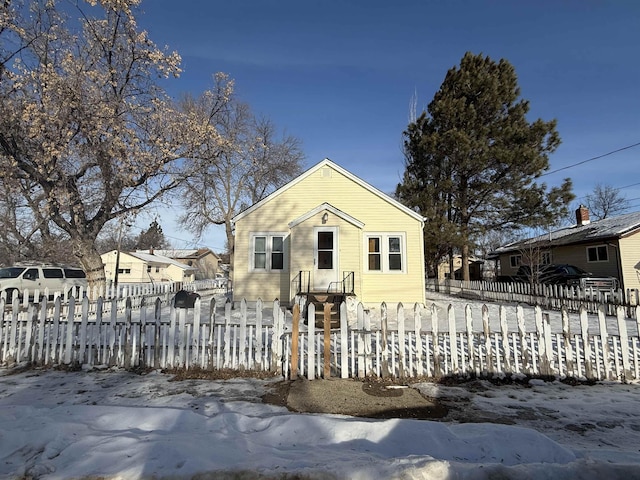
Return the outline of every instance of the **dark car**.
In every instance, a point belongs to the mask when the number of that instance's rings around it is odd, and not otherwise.
[[[547,265],[538,265],[534,266],[526,265],[521,265],[518,270],[516,277],[517,281],[548,284],[574,286],[585,288],[592,287],[599,290],[608,290],[617,288],[617,279],[613,277],[599,277],[587,272],[576,266],[568,264],[551,264]]]

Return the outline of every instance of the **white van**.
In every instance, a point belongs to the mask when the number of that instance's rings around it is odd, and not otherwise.
[[[11,301],[15,291],[21,299],[26,289],[29,297],[33,297],[35,290],[39,290],[40,296],[48,288],[50,297],[57,292],[70,295],[78,296],[81,289],[86,289],[87,283],[85,272],[81,269],[73,267],[68,267],[44,265],[25,265],[0,268],[0,293],[5,292],[7,301]]]

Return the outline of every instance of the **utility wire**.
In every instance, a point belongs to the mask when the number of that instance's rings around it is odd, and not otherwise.
[[[640,145],[640,142],[634,144],[626,146],[604,154],[587,159],[564,167],[547,172],[539,176],[544,176],[552,174],[590,162],[625,150],[633,148]]]

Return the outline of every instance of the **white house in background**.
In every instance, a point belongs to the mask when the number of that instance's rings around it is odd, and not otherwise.
[[[183,263],[168,257],[151,252],[119,252],[119,257],[116,249],[101,255],[102,261],[105,267],[105,274],[107,283],[115,282],[117,262],[117,283],[145,283],[168,282],[194,282],[197,268]]]
[[[220,256],[208,248],[200,248],[198,249],[171,249],[137,250],[138,253],[153,253],[153,254],[167,257],[196,268],[196,279],[212,279],[224,273]]]

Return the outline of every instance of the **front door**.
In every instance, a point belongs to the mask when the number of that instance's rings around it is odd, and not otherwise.
[[[338,231],[337,227],[314,227],[314,264],[313,287],[315,291],[326,291],[332,282],[338,281]]]

